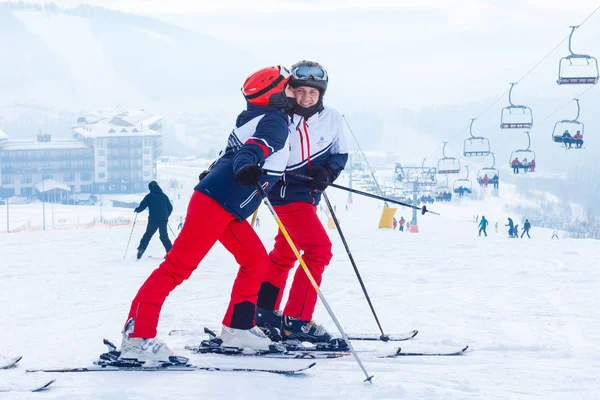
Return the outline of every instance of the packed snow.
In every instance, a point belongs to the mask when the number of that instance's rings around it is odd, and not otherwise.
[[[152,270],[158,266],[165,252],[155,235],[143,259],[135,262],[135,249],[142,235],[145,213],[139,217],[126,258],[122,257],[133,226],[76,225],[73,218],[88,219],[97,214],[98,206],[53,206],[60,210],[70,210],[70,229],[52,229],[47,220],[47,231],[25,231],[0,235],[0,359],[23,355],[19,368],[0,371],[0,387],[58,378],[50,390],[43,393],[0,393],[0,399],[195,399],[230,398],[459,399],[595,399],[600,388],[600,317],[596,310],[600,273],[597,240],[551,239],[552,231],[533,226],[530,239],[509,239],[505,230],[506,217],[512,216],[521,227],[525,216],[509,215],[498,198],[488,203],[465,200],[428,206],[442,216],[419,216],[419,234],[377,228],[382,202],[356,195],[346,211],[347,193],[330,187],[327,192],[335,205],[344,233],[384,329],[389,335],[418,328],[419,334],[411,341],[392,343],[354,342],[369,373],[375,376],[372,384],[363,383],[364,376],[353,357],[319,361],[305,376],[288,377],[261,373],[188,372],[120,372],[56,374],[25,374],[26,369],[88,366],[106,349],[101,340],[107,338],[120,345],[120,334],[133,296]],[[188,281],[173,291],[163,307],[158,334],[179,354],[190,357],[192,363],[206,366],[301,367],[311,363],[305,360],[279,360],[190,354],[183,346],[198,344],[204,334],[168,336],[170,329],[202,330],[205,325],[219,330],[237,268],[232,256],[217,244]],[[380,333],[335,228],[328,231],[334,245],[334,258],[325,273],[322,291],[347,333]],[[177,232],[178,216],[183,215],[199,168],[161,166],[161,178],[179,177],[184,187],[176,192],[165,187],[165,192],[176,199],[170,226]],[[455,357],[409,357],[397,359],[376,358],[401,346],[405,351],[457,349],[469,344],[466,354]],[[259,234],[269,250],[277,227],[267,210],[261,205]],[[41,204],[15,205],[20,220],[40,220]],[[314,319],[334,332],[335,326],[319,302]],[[478,237],[474,214],[489,218],[488,237]],[[109,207],[105,201],[104,216],[132,218],[132,210]],[[411,211],[400,207],[395,215],[410,220]],[[347,177],[343,176],[338,183],[348,185]]]

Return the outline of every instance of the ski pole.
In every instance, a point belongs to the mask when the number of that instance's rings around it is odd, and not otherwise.
[[[258,208],[254,211],[251,221],[251,226],[254,227],[255,227],[255,225],[257,217],[258,212]]]
[[[347,336],[325,298],[314,278],[308,268],[294,243],[267,197],[266,193],[261,185],[257,183],[256,188],[264,203],[274,218],[279,228],[286,239],[290,247],[294,253],[306,275],[336,326],[343,338],[347,343],[352,354],[356,360],[359,366],[366,377],[365,381],[371,382],[373,376],[369,375]]]
[[[368,197],[399,205],[406,207],[415,209],[420,210],[422,215],[426,213],[430,213],[436,215],[441,215],[438,213],[434,212],[427,209],[425,204],[421,207],[416,206],[405,203],[381,196],[361,191],[332,183],[329,183],[328,186],[343,190]],[[307,180],[312,180],[313,178],[308,176],[290,173],[285,173],[288,175],[297,178]]]
[[[131,231],[127,244],[124,256],[123,255],[123,259],[125,259],[128,249],[132,236],[134,228],[136,223],[137,217],[138,214],[136,212],[134,219],[134,220]]]
[[[390,340],[389,336],[385,334],[383,330],[379,320],[365,286],[357,267],[348,245],[341,229],[340,225],[333,208],[325,192],[322,192],[324,200],[325,198],[326,203],[339,234],[345,248],[360,284],[370,307],[377,324],[381,332],[380,340],[386,342]]]
[[[174,238],[178,237],[177,236],[172,229],[168,223],[167,224],[167,225],[172,234],[173,234]]]

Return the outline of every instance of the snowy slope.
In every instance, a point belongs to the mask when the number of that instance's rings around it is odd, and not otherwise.
[[[292,398],[405,399],[595,399],[600,383],[596,372],[600,366],[600,318],[596,310],[599,273],[596,240],[550,240],[551,232],[533,227],[533,239],[514,240],[490,227],[488,238],[479,238],[469,216],[478,213],[466,204],[430,206],[443,215],[421,217],[419,235],[375,229],[380,211],[377,201],[354,196],[354,203],[345,212],[345,193],[329,189],[348,241],[385,330],[389,333],[420,329],[419,335],[413,341],[401,343],[405,350],[449,349],[468,344],[472,349],[462,357],[434,358],[375,359],[373,352],[360,353],[368,371],[376,376],[372,385],[362,383],[362,374],[352,358],[319,362],[307,376],[293,378],[260,374],[208,373],[160,373],[46,374],[59,379],[50,392],[40,395],[47,399],[117,399],[280,398],[285,392]],[[13,233],[0,235],[0,316],[0,356],[24,355],[20,371],[0,371],[0,380],[21,379],[25,368],[86,366],[103,351],[102,338],[106,337],[118,342],[129,304],[142,282],[159,263],[155,258],[134,262],[134,248],[144,229],[136,227],[128,258],[122,258],[131,227],[100,229]],[[236,271],[234,260],[221,246],[215,247],[188,281],[174,291],[164,305],[158,334],[166,338],[173,349],[185,355],[184,345],[197,342],[197,338],[165,336],[170,329],[219,327]],[[378,332],[335,229],[329,232],[334,244],[334,257],[326,272],[322,290],[347,332]],[[191,355],[193,363],[212,365],[277,366],[300,366],[307,361],[246,359]],[[265,209],[261,209],[259,234],[269,248],[276,226]],[[314,318],[333,331],[335,327],[320,303]],[[358,350],[392,350],[393,345],[355,343]],[[146,253],[159,257],[165,252],[156,237]],[[184,213],[186,192],[182,192],[182,200],[175,203],[175,215]],[[192,177],[198,171],[179,169],[182,175]],[[31,394],[12,394],[9,398],[34,398]],[[491,222],[507,215],[490,215]],[[407,217],[408,209],[397,212]]]

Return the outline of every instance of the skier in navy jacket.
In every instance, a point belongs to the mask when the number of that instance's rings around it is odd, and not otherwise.
[[[303,252],[303,258],[316,283],[320,285],[324,270],[332,258],[331,242],[317,214],[317,208],[323,190],[337,178],[344,168],[348,158],[348,152],[344,137],[342,116],[336,111],[323,105],[323,97],[327,89],[328,79],[327,71],[316,62],[302,61],[292,66],[290,84],[294,89],[296,102],[291,119],[290,134],[290,155],[284,176],[269,193],[269,198],[282,222],[298,249]],[[298,269],[294,276],[286,306],[281,314],[279,309],[289,272],[297,259],[280,230],[275,239],[275,245],[269,255],[270,265],[258,296],[256,324],[267,332],[266,324],[280,329],[283,339],[294,339],[316,343],[329,341],[332,337],[323,327],[314,323],[312,319],[318,295],[302,269]],[[313,177],[311,181],[292,176],[295,174]]]
[[[229,137],[227,147],[196,187],[189,203],[184,225],[165,261],[153,272],[139,290],[131,305],[124,331],[121,357],[152,361],[166,361],[173,354],[163,342],[155,338],[161,308],[168,294],[190,276],[217,240],[234,256],[240,267],[233,286],[229,305],[224,317],[221,337],[225,346],[267,350],[271,342],[255,325],[255,305],[262,280],[269,266],[269,258],[264,246],[246,219],[258,207],[260,199],[256,187],[259,183],[267,192],[283,173],[289,156],[288,131],[289,116],[284,112],[291,105],[289,97],[293,97],[293,91],[288,87],[289,73],[283,66],[264,68],[249,76],[242,87],[242,91],[247,101],[247,109],[238,116],[235,127]]]
[[[138,207],[133,211],[139,213],[148,208],[149,214],[147,227],[138,247],[137,258],[139,260],[145,251],[153,235],[159,230],[159,237],[167,253],[171,250],[172,244],[168,236],[168,232],[167,227],[168,219],[173,209],[172,205],[169,199],[164,193],[156,181],[151,181],[148,186],[150,192],[144,198]]]

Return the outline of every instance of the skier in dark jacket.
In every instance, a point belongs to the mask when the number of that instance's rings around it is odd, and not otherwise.
[[[508,230],[509,237],[513,237],[515,236],[514,231],[514,224],[512,219],[510,218],[508,218],[508,224],[504,226],[508,226],[509,228],[509,232]]]
[[[527,218],[524,224],[522,233],[521,236],[522,239],[524,235],[527,234],[528,238],[531,238],[529,234],[529,230],[531,229],[531,225]]]
[[[140,204],[134,211],[138,214],[148,208],[149,212],[148,224],[145,233],[142,238],[138,247],[137,259],[140,259],[147,247],[152,237],[158,229],[160,239],[167,253],[171,250],[172,244],[168,236],[168,232],[167,227],[168,219],[173,209],[172,205],[169,199],[164,193],[156,181],[151,181],[148,186],[150,193],[147,194]]]
[[[482,216],[479,225],[480,229],[479,230],[479,236],[481,236],[482,231],[485,235],[487,238],[487,234],[486,229],[488,225],[488,220],[484,217],[486,216]]]

